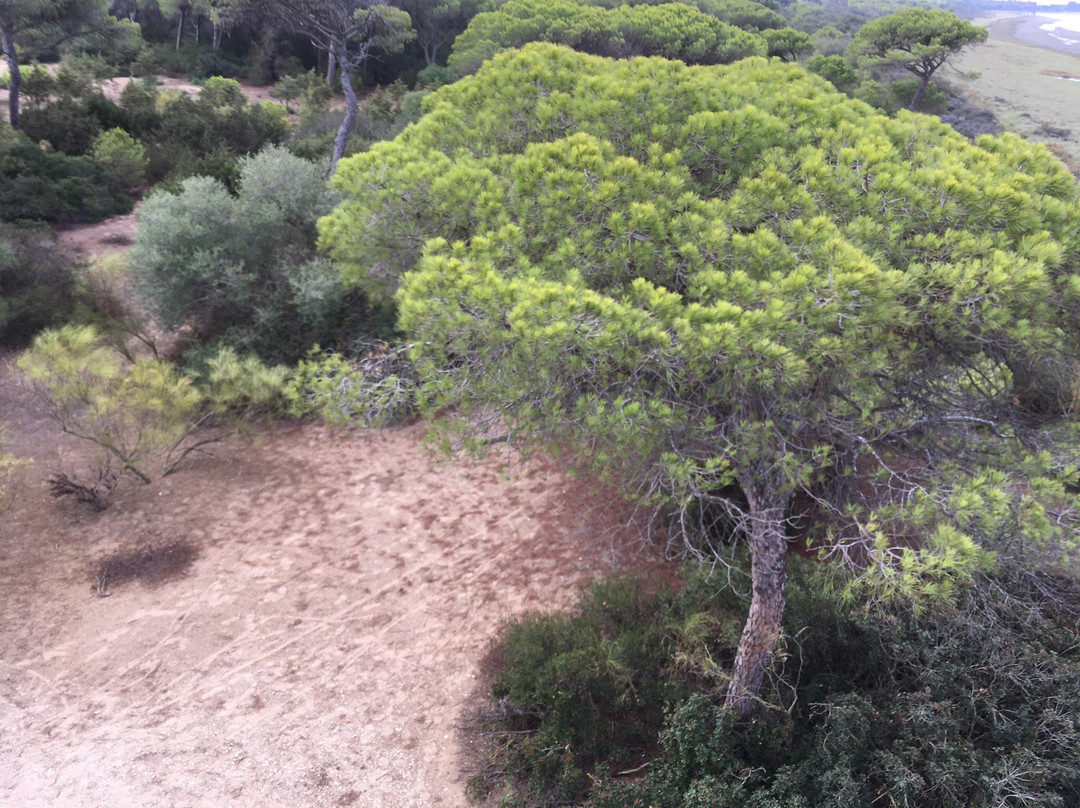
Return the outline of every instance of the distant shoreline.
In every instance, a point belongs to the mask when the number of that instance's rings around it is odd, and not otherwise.
[[[1053,36],[1049,32],[1039,29],[1041,25],[1053,22],[1053,18],[1037,15],[1024,15],[1020,16],[1009,14],[975,21],[988,29],[991,38],[1073,55],[1080,55],[1080,42],[1069,44]],[[1075,35],[1080,41],[1080,32]]]

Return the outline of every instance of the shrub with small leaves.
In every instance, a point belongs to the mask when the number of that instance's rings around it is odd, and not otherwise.
[[[91,151],[92,159],[124,190],[131,191],[142,185],[147,162],[143,146],[123,130],[118,127],[101,133],[95,138]]]
[[[199,101],[216,109],[222,109],[233,110],[243,108],[246,104],[246,100],[240,85],[236,80],[214,75],[206,81],[199,94]]]
[[[94,328],[87,326],[69,326],[41,333],[17,362],[48,415],[64,433],[96,445],[100,451],[91,461],[90,479],[62,471],[54,477],[54,493],[75,496],[101,510],[119,479],[131,475],[143,483],[172,473],[188,455],[220,441],[258,416],[277,412],[281,407],[285,369],[265,367],[257,361],[225,350],[209,360],[205,379],[181,376],[171,364],[151,356],[138,355],[133,358],[102,341]]]
[[[39,330],[66,320],[71,315],[74,301],[74,276],[72,262],[61,248],[53,231],[43,227],[18,227],[0,222],[0,344],[26,344]]]
[[[354,423],[367,427],[380,428],[399,422],[412,416],[416,409],[415,377],[407,357],[408,346],[389,346],[385,342],[367,346],[358,358],[352,360],[333,352],[322,352],[317,345],[309,354],[308,359],[299,362],[288,387],[290,410],[298,418],[312,413],[333,426]]]
[[[204,176],[184,180],[178,194],[155,192],[143,203],[137,215],[139,226],[132,254],[133,276],[155,318],[165,330],[188,324],[202,343],[230,345],[242,353],[250,351],[271,362],[293,362],[316,344],[342,344],[366,332],[377,319],[360,291],[343,289],[337,269],[315,251],[316,219],[331,210],[336,198],[327,185],[323,165],[306,161],[281,148],[270,148],[240,162],[239,194],[234,196],[220,183]]]

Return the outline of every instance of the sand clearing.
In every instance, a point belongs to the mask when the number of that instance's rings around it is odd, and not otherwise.
[[[1080,82],[1062,80],[1063,76],[1080,75],[1080,56],[1053,48],[1057,41],[1037,28],[1042,18],[1008,16],[975,21],[990,30],[990,37],[985,44],[965,49],[941,71],[941,78],[964,92],[972,102],[992,112],[1006,129],[1033,140],[1047,143],[1075,172],[1080,171]]]
[[[458,721],[476,691],[481,661],[505,618],[527,609],[557,609],[572,603],[579,583],[632,556],[636,534],[611,530],[626,517],[609,496],[539,460],[505,466],[506,455],[479,462],[439,460],[421,446],[425,425],[351,436],[314,426],[282,426],[253,447],[236,443],[153,486],[128,485],[104,514],[48,499],[39,482],[75,445],[57,439],[32,398],[12,381],[11,356],[0,357],[0,418],[12,433],[8,448],[36,459],[32,479],[15,510],[0,519],[0,805],[21,806],[461,806],[465,804]],[[138,552],[161,551],[157,584],[105,580],[101,598],[92,581],[95,563],[119,551]],[[667,568],[654,552],[632,562],[661,575]],[[198,552],[190,566],[181,547]]]

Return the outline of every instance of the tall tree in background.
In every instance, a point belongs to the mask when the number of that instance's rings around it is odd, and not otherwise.
[[[917,109],[932,76],[949,58],[967,46],[984,42],[988,34],[987,30],[961,19],[951,12],[937,9],[909,8],[868,22],[856,34],[849,46],[849,54],[864,64],[902,67],[917,76],[921,82],[912,99],[909,109]]]
[[[244,19],[245,15],[249,12],[251,4],[248,0],[208,0],[209,16],[213,27],[212,40],[212,47],[214,51],[219,51],[222,37],[227,34]]]
[[[465,30],[472,18],[482,11],[488,11],[494,8],[493,0],[398,0],[397,5],[409,13],[416,33],[417,40],[428,66],[436,64],[439,52],[443,47],[453,42],[456,37]]]
[[[752,713],[782,634],[789,538],[806,535],[852,571],[854,588],[917,598],[940,596],[994,559],[1076,545],[1077,501],[1067,490],[1074,444],[1036,426],[1054,413],[1029,406],[1041,393],[1067,403],[1080,349],[1080,198],[1073,178],[1047,150],[1012,136],[969,141],[928,116],[875,114],[796,66],[748,58],[728,67],[691,67],[658,59],[608,60],[538,43],[493,58],[475,76],[439,90],[427,114],[405,133],[343,163],[334,181],[345,202],[320,224],[323,245],[365,289],[399,288],[400,324],[413,342],[413,356],[430,410],[470,417],[464,429],[570,448],[647,504],[667,513],[673,534],[692,552],[719,559],[733,543],[750,548],[750,605],[726,700],[743,717]]]
[[[358,112],[358,99],[351,81],[352,73],[366,62],[374,48],[387,52],[397,52],[416,35],[411,29],[411,20],[407,11],[370,0],[265,0],[265,8],[276,16],[284,27],[307,36],[316,47],[326,52],[339,69],[342,87],[347,102],[346,113],[336,136],[331,171],[341,158]]]
[[[20,128],[20,95],[22,80],[19,61],[47,52],[74,38],[104,30],[113,22],[108,14],[105,0],[0,0],[0,49],[4,53],[10,75],[9,121],[14,128]]]
[[[175,20],[176,27],[175,49],[182,47],[184,34],[187,26],[198,12],[197,6],[202,0],[158,0],[158,5],[163,16],[169,20]]]

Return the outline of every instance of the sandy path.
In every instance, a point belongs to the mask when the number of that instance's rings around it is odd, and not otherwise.
[[[255,448],[238,446],[150,487],[126,488],[103,515],[50,501],[33,486],[0,524],[0,806],[465,806],[458,720],[476,685],[480,662],[504,618],[528,608],[554,609],[571,603],[578,582],[602,571],[621,540],[605,530],[615,519],[597,495],[545,463],[518,464],[507,475],[495,457],[484,462],[440,461],[421,447],[423,424],[397,430],[349,436],[310,426],[284,427]],[[199,545],[200,555],[186,575],[150,589],[134,581],[98,598],[89,583],[91,562],[112,551],[185,538]],[[0,376],[0,416],[15,428],[11,448],[37,456],[36,477],[43,477],[57,452],[31,399]]]

